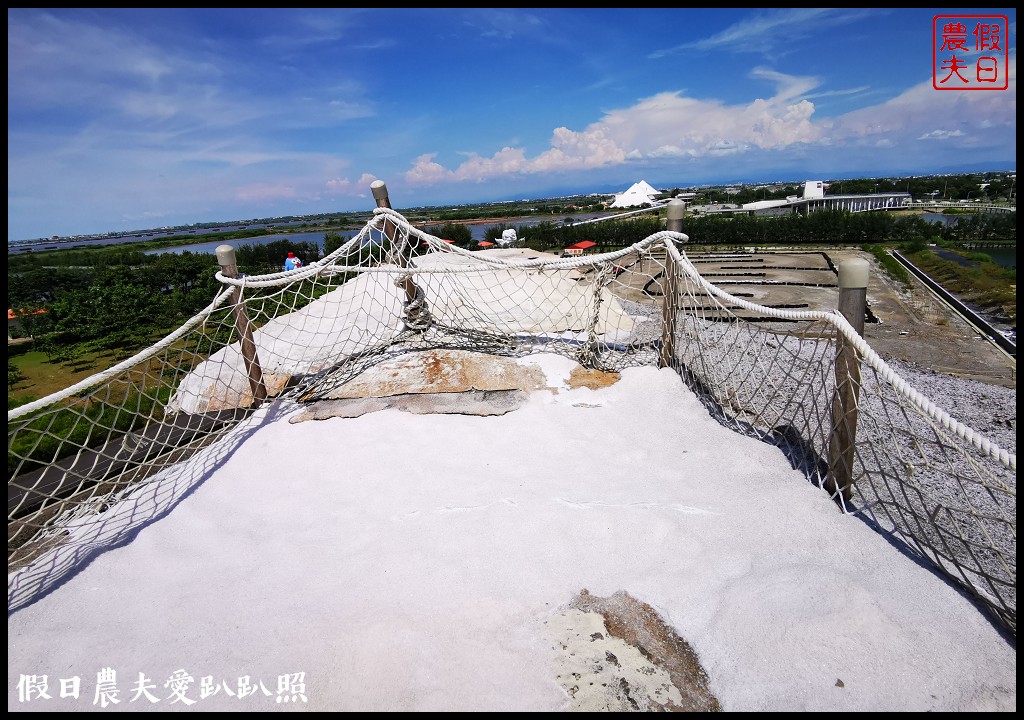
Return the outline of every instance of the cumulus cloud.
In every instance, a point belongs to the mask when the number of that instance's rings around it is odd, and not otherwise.
[[[451,175],[454,180],[476,180],[496,175],[501,176],[518,174],[527,170],[528,165],[523,149],[505,147],[490,158],[486,158],[473,154],[469,154],[469,158]]]
[[[827,124],[826,133],[833,142],[876,144],[881,138],[896,141],[955,139],[959,142],[980,143],[1007,140],[1015,135],[1016,126],[1015,79],[1015,58],[1011,56],[1008,69],[1010,89],[1003,91],[976,92],[964,91],[938,91],[933,87],[931,77],[882,103],[847,113]]]
[[[422,154],[416,158],[412,168],[404,174],[404,178],[410,185],[429,185],[452,179],[452,173],[441,165],[433,161],[436,153]]]
[[[436,153],[418,157],[404,178],[411,184],[427,185],[447,181],[480,181],[495,177],[593,169],[662,158],[716,156],[739,153],[750,148],[777,149],[818,140],[823,132],[811,120],[815,106],[802,96],[818,85],[816,78],[792,76],[761,68],[753,71],[753,76],[772,82],[777,88],[772,97],[743,104],[729,105],[716,100],[701,100],[688,97],[679,92],[664,92],[641,100],[631,107],[608,111],[600,120],[579,131],[564,127],[554,129],[550,142],[551,148],[530,159],[522,148],[505,147],[490,158],[467,152],[468,159],[452,171],[435,161]]]
[[[551,141],[552,149],[541,154],[530,163],[530,172],[543,172],[594,168],[607,165],[620,164],[625,161],[627,148],[623,137],[618,136],[614,128],[602,123],[598,123],[581,132],[575,132],[561,126],[554,131]]]
[[[726,140],[721,140],[708,149],[708,154],[715,156],[724,156],[733,155],[745,151],[749,147]]]
[[[483,182],[491,179],[596,169],[629,164],[639,167],[660,162],[710,160],[727,156],[754,159],[785,153],[790,159],[828,150],[834,160],[844,156],[860,163],[869,152],[885,166],[881,153],[887,157],[890,148],[899,147],[908,164],[927,160],[928,156],[914,157],[909,146],[919,140],[922,147],[953,147],[952,140],[960,147],[1012,148],[1016,140],[1015,58],[1010,59],[1008,92],[941,92],[933,89],[930,78],[881,103],[828,119],[814,120],[815,104],[808,98],[865,91],[865,87],[815,93],[821,81],[814,77],[787,75],[762,66],[751,71],[751,76],[774,84],[773,95],[746,103],[729,104],[715,99],[696,99],[677,91],[663,92],[640,100],[631,106],[609,110],[597,121],[579,130],[559,126],[551,133],[550,148],[528,158],[524,148],[505,147],[490,157],[465,152],[467,159],[452,170],[438,161],[436,153],[418,157],[404,178],[412,185],[430,185],[442,182]]]

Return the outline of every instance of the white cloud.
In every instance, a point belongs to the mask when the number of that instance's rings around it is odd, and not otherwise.
[[[363,173],[356,182],[352,182],[349,178],[331,178],[324,183],[324,195],[331,197],[341,196],[360,197],[366,197],[366,191],[374,181],[378,179],[375,175],[368,173]]]
[[[625,162],[625,139],[617,135],[614,128],[600,122],[581,132],[575,132],[564,127],[556,128],[551,139],[552,148],[538,156],[531,164],[531,172],[543,172],[593,168]]]
[[[325,184],[325,187],[328,194],[335,195],[341,195],[348,194],[352,186],[351,181],[347,178],[336,178],[328,180]]]
[[[686,51],[723,50],[734,52],[768,52],[819,32],[825,28],[843,25],[860,19],[871,13],[878,15],[885,12],[873,9],[789,8],[781,11],[763,12],[735,24],[713,35],[691,42],[684,43],[672,48],[654,51],[647,57],[656,59]]]
[[[946,130],[937,129],[922,135],[917,138],[919,140],[946,140],[954,138],[962,137],[966,134],[959,130],[950,131]]]
[[[826,91],[805,95],[805,99],[815,99],[827,97],[846,96],[861,94],[867,92],[871,89],[870,86],[859,86],[859,87],[837,90]]]
[[[1011,57],[1009,64],[1009,89],[1004,91],[940,91],[933,88],[931,77],[883,103],[846,113],[828,124],[827,133],[834,142],[854,143],[864,141],[872,145],[882,138],[895,142],[918,140],[943,140],[955,138],[960,142],[983,143],[995,142],[1006,143],[1016,130],[1015,75],[1015,58]]]
[[[484,158],[471,153],[469,159],[463,163],[459,167],[452,175],[453,180],[477,180],[488,177],[495,176],[511,175],[527,171],[528,166],[523,149],[505,147],[490,158]]]
[[[551,32],[548,21],[539,15],[519,9],[507,9],[475,8],[462,15],[464,27],[477,33],[480,37],[488,39],[513,40],[528,37],[534,39],[542,38]]]
[[[431,153],[417,157],[412,168],[404,174],[404,178],[410,185],[428,185],[450,180],[453,174],[441,165],[432,161],[437,153]]]
[[[555,129],[550,140],[551,148],[528,160],[523,149],[506,147],[488,159],[474,153],[453,171],[434,161],[436,154],[420,156],[405,176],[410,184],[428,185],[444,181],[480,181],[501,176],[593,169],[662,158],[714,156],[740,153],[750,148],[777,149],[818,140],[823,131],[811,121],[815,105],[800,97],[819,84],[815,78],[794,76],[760,68],[753,71],[753,76],[774,82],[777,91],[772,97],[738,105],[727,105],[716,100],[702,100],[686,97],[678,92],[664,92],[642,100],[631,107],[607,111],[602,119],[579,131],[561,127]]]
[[[715,99],[695,99],[677,91],[657,93],[628,107],[609,110],[600,119],[582,129],[555,128],[550,139],[550,148],[530,158],[523,147],[505,147],[490,157],[466,152],[468,159],[451,169],[437,161],[437,154],[420,156],[405,176],[410,185],[433,185],[443,182],[477,182],[535,174],[551,174],[632,164],[638,166],[731,157],[755,164],[764,162],[768,155],[810,162],[815,151],[835,153],[826,160],[823,154],[817,162],[834,162],[843,155],[860,164],[871,152],[878,161],[893,159],[892,149],[900,149],[900,161],[909,164],[923,161],[912,153],[909,145],[916,140],[954,140],[966,147],[1012,148],[1015,134],[1015,59],[1009,67],[1011,90],[1004,92],[939,92],[932,87],[929,79],[886,101],[829,119],[814,121],[815,106],[809,97],[861,93],[866,87],[810,94],[821,84],[816,77],[787,75],[765,67],[753,68],[750,76],[774,83],[772,96],[738,104],[727,104]]]

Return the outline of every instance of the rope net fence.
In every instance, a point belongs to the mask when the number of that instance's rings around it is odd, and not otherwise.
[[[512,357],[541,352],[565,355],[589,368],[611,370],[650,365],[672,366],[717,419],[738,431],[778,446],[791,462],[847,512],[861,517],[922,555],[976,598],[1015,634],[1015,457],[942,411],[895,374],[837,312],[773,310],[730,295],[703,279],[680,248],[687,236],[666,230],[616,252],[568,258],[515,247],[470,252],[420,230],[387,207],[378,209],[358,234],[319,262],[291,271],[239,278],[224,262],[218,278],[226,287],[209,306],[153,347],[68,389],[8,412],[8,609],[30,603],[99,550],[123,541],[167,510],[216,467],[218,457],[244,438],[248,419],[268,398],[313,403],[380,362],[423,349],[459,349]],[[838,412],[837,397],[852,388],[857,413]]]
[[[667,253],[671,291],[676,303],[672,365],[718,419],[738,431],[778,446],[794,466],[830,495],[846,512],[860,517],[921,556],[972,595],[1015,633],[1016,623],[1016,458],[979,433],[955,420],[897,375],[866,343],[839,312],[789,311],[760,307],[725,292],[703,279],[683,253],[670,245]],[[836,376],[852,377],[855,416],[839,412],[837,399],[843,391]],[[850,482],[839,487],[834,477],[840,464],[847,463]],[[755,310],[761,322],[746,322],[737,314]],[[838,438],[852,438],[844,448]]]

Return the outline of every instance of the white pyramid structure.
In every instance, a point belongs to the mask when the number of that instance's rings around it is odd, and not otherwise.
[[[636,207],[652,203],[654,197],[660,193],[645,181],[642,180],[635,183],[625,192],[617,195],[615,201],[609,206],[613,208],[621,208]]]

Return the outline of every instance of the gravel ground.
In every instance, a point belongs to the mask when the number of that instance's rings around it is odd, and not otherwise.
[[[957,420],[986,436],[1000,447],[1015,455],[1016,451],[1016,389],[938,373],[909,362],[883,358],[889,366],[912,386]]]

